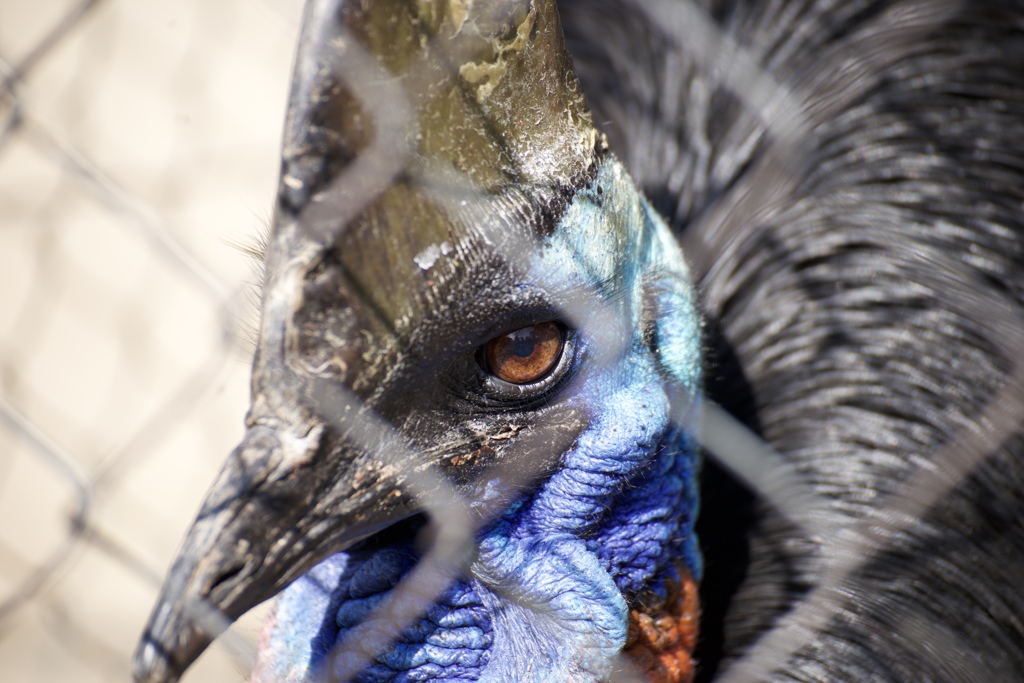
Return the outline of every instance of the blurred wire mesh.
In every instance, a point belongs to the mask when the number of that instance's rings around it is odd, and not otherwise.
[[[243,248],[268,219],[279,165],[280,131],[302,0],[104,0],[0,1],[0,521],[0,681],[128,680],[131,652],[177,543],[224,458],[240,437],[248,393],[253,265]],[[233,659],[227,648],[215,649],[189,673],[190,682],[244,680],[249,662]],[[254,638],[260,611],[241,622],[242,638]]]
[[[176,545],[221,462],[240,436],[248,392],[253,264],[240,245],[249,244],[269,217],[276,179],[284,106],[301,9],[299,0],[88,0],[0,1],[0,520],[0,681],[128,680],[130,655]],[[216,648],[191,675],[191,680],[243,680],[249,673]]]

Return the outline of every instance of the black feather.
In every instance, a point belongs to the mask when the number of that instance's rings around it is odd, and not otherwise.
[[[1024,6],[1009,2],[934,3],[858,1],[701,2],[729,36],[749,51],[770,77],[793,93],[807,127],[789,141],[706,69],[707,58],[680,50],[643,8],[674,4],[623,0],[567,0],[560,5],[569,45],[590,106],[616,151],[681,236],[699,273],[716,365],[709,370],[712,395],[789,458],[843,518],[858,520],[887,506],[885,499],[929,461],[941,469],[980,452],[982,463],[893,538],[875,541],[872,556],[847,579],[842,607],[769,680],[832,681],[934,681],[1017,680],[1024,667],[1024,603],[1019,582],[1024,573],[1024,527],[1019,522],[1024,491],[1024,405],[1020,402],[1024,233]],[[713,674],[720,650],[727,661],[743,653],[820,578],[815,546],[766,508],[745,517],[734,483],[714,472],[706,482],[702,529],[709,561],[705,591],[704,678]],[[743,204],[742,193],[769,180],[778,184],[770,201]],[[735,540],[745,525],[749,546]],[[727,618],[717,613],[732,595]]]

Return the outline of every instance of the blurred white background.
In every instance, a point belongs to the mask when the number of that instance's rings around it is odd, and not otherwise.
[[[252,244],[271,214],[289,75],[301,9],[301,0],[0,0],[0,682],[128,681],[131,654],[173,554],[210,481],[242,432],[251,350],[246,328],[255,319],[253,262],[240,246]],[[221,645],[204,656],[185,681],[243,681],[246,663]],[[242,638],[254,640],[259,615],[251,615],[238,626]]]

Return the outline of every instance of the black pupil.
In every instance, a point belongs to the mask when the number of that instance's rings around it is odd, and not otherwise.
[[[534,340],[526,335],[524,335],[515,339],[511,349],[513,354],[518,357],[525,358],[530,356],[534,353],[535,344]]]

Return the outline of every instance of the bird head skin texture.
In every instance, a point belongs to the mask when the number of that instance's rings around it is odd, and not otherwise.
[[[700,327],[688,273],[679,245],[594,128],[569,61],[553,1],[487,2],[381,0],[372,2],[311,2],[307,7],[286,127],[279,201],[267,249],[262,312],[246,433],[211,489],[172,567],[135,658],[135,680],[150,683],[176,680],[225,624],[285,589],[264,630],[254,680],[602,681],[627,658],[653,681],[682,681],[691,677],[701,560],[694,533],[698,461],[690,416],[701,385]],[[453,574],[382,648],[365,645],[392,626],[378,608],[459,518],[470,550],[446,558]],[[511,331],[545,325],[562,344],[550,370],[524,383],[501,380],[487,361],[488,342]]]

